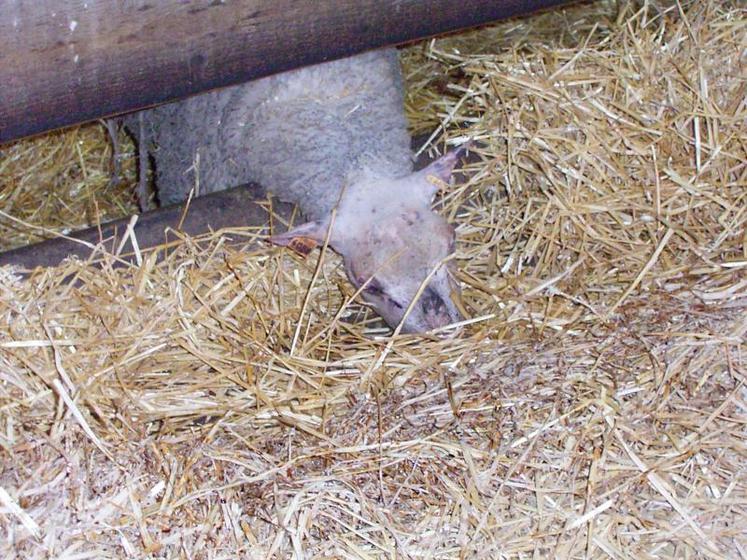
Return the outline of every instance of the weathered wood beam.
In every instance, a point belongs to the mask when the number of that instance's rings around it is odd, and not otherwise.
[[[270,216],[265,205],[259,204],[268,201],[265,192],[257,185],[247,185],[195,198],[191,202],[186,213],[184,204],[156,210],[139,215],[133,231],[140,248],[145,250],[178,240],[176,232],[194,236],[213,230],[235,227],[260,226],[270,225]],[[41,242],[0,253],[0,266],[16,265],[21,273],[28,273],[39,267],[57,266],[65,257],[75,255],[85,260],[92,256],[91,245],[103,244],[103,248],[112,253],[116,251],[125,236],[131,216],[70,234],[67,238],[57,237]],[[129,238],[122,248],[121,257],[123,261],[133,261],[133,247]],[[292,206],[275,202],[273,211],[287,218],[292,212]],[[279,231],[284,231],[280,224],[275,224]]]
[[[66,0],[0,0],[0,143],[60,127],[144,108],[218,87],[230,85],[293,68],[345,56],[373,48],[410,41],[558,5],[568,0],[343,0]]]

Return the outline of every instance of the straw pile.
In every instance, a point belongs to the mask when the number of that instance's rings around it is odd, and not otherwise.
[[[0,147],[0,252],[53,237],[53,232],[66,233],[138,212],[132,190],[136,178],[134,146],[127,135],[122,132],[119,143],[120,149],[115,162],[108,134],[104,125],[96,124],[48,134],[29,140]],[[119,173],[113,176],[114,166],[119,165]]]
[[[435,131],[433,145],[467,136],[479,139],[481,158],[437,204],[458,225],[459,259],[470,323],[448,336],[389,336],[355,300],[335,255],[305,261],[259,242],[261,232],[248,228],[185,241],[161,261],[144,251],[137,266],[113,268],[116,256],[104,254],[100,270],[76,260],[21,281],[5,268],[0,279],[0,551],[5,558],[747,558],[747,454],[745,446],[745,332],[747,328],[747,190],[746,17],[741,2],[619,2],[578,6],[410,47],[404,54],[413,132]],[[39,161],[19,188],[36,183],[51,142],[66,146],[81,130],[4,149],[2,180],[18,176],[13,150],[36,149]]]

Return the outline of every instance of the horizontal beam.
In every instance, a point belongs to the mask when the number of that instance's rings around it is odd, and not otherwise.
[[[267,198],[264,190],[255,185],[247,185],[198,197],[192,200],[185,213],[185,203],[140,214],[133,228],[138,247],[146,251],[178,240],[177,233],[195,236],[213,230],[238,227],[256,227],[269,226],[271,217],[266,207]],[[49,267],[58,265],[64,258],[75,255],[82,259],[96,258],[90,246],[103,244],[103,249],[110,253],[115,253],[126,233],[132,217],[128,217],[73,233],[66,237],[59,237],[0,253],[0,266],[11,265],[18,267],[20,273],[28,274],[38,267]],[[131,240],[127,239],[118,256],[124,261],[132,263],[134,254]],[[292,214],[292,206],[275,201],[272,209],[277,215],[287,218]],[[286,231],[281,225],[276,231]]]
[[[0,143],[73,124],[140,109],[194,94],[306,65],[347,56],[373,48],[405,42],[473,26],[561,4],[565,0],[299,0],[0,0]]]

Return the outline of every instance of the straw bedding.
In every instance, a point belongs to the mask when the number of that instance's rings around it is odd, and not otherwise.
[[[114,267],[118,256],[99,252],[100,267],[73,260],[22,281],[7,268],[0,272],[0,552],[10,558],[746,558],[747,550],[745,335],[747,328],[747,102],[747,22],[741,2],[617,2],[585,4],[409,47],[403,54],[413,134],[435,130],[432,145],[476,137],[481,157],[436,205],[458,225],[460,277],[470,320],[457,331],[428,336],[390,336],[357,300],[333,253],[301,259],[260,242],[264,232],[247,228],[186,239],[170,251],[142,251],[135,266]],[[1,148],[2,210],[25,223],[2,218],[4,244],[23,244],[44,228],[66,228],[132,208],[132,148],[126,148],[124,184],[109,185],[109,154],[102,126],[94,125]]]

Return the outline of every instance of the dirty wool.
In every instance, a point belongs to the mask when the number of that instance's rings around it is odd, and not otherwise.
[[[266,232],[252,228],[218,231],[168,247],[141,248],[130,266],[102,248],[87,261],[71,260],[23,280],[9,267],[0,270],[0,556],[7,558],[747,558],[747,449],[745,445],[747,293],[747,21],[743,2],[622,1],[585,4],[411,46],[400,52],[407,86],[406,107],[412,133],[431,135],[423,150],[438,150],[474,138],[479,156],[442,192],[434,208],[457,226],[457,261],[467,321],[429,336],[392,335],[361,302],[334,253],[315,251],[306,260],[262,242]],[[123,150],[124,181],[112,185],[106,131],[96,124],[0,148],[0,219],[4,248],[134,210],[133,147]]]

